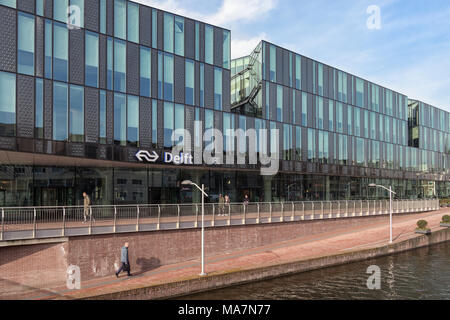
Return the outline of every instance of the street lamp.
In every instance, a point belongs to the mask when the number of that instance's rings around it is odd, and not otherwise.
[[[396,194],[396,193],[392,191],[392,186],[389,187],[389,189],[381,185],[377,185],[373,183],[368,185],[370,186],[368,187],[377,187],[382,188],[388,191],[389,191],[390,199],[390,241],[391,245],[393,241],[392,230],[392,194]]]
[[[199,189],[202,193],[202,222],[201,241],[201,272],[200,276],[205,276],[206,274],[204,271],[204,196],[208,197],[208,196],[204,191],[204,185],[203,183],[201,188],[195,183],[189,180],[186,180],[180,183],[183,185],[192,185]]]

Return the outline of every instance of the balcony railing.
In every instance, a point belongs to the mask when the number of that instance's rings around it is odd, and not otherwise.
[[[0,241],[61,237],[117,233],[197,228],[201,227],[201,204],[161,204],[159,205],[128,205],[106,206],[91,206],[85,211],[84,207],[65,206],[51,207],[0,208],[1,212]],[[351,201],[286,202],[282,203],[250,203],[246,205],[239,203],[223,204],[205,204],[205,227],[213,227],[285,222],[308,220],[330,219],[382,215],[389,214],[389,200],[358,200]],[[439,210],[439,199],[428,200],[393,200],[393,213],[409,213]]]

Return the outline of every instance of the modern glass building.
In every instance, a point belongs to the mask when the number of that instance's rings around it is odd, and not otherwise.
[[[263,41],[248,57],[231,60],[231,34],[229,30],[125,0],[0,0],[0,206],[76,205],[82,203],[82,192],[86,191],[95,204],[173,203],[200,201],[199,192],[183,187],[180,182],[187,179],[209,186],[210,201],[216,201],[218,194],[227,194],[238,203],[247,193],[252,201],[284,201],[386,198],[387,194],[367,186],[371,183],[392,185],[399,198],[449,197],[450,118],[448,113],[381,86]],[[178,129],[187,129],[193,140],[183,142],[193,147],[210,148],[212,140],[203,142],[203,133],[212,128],[225,132],[229,129],[279,129],[280,140],[267,139],[265,149],[273,151],[275,145],[279,146],[280,170],[275,176],[261,176],[259,166],[248,161],[252,141],[245,136],[232,138],[223,152],[235,152],[247,157],[246,164],[173,164],[163,160],[163,154],[175,145],[171,134]],[[141,151],[159,155],[157,161],[143,161],[136,155]],[[263,152],[257,144],[255,152]]]

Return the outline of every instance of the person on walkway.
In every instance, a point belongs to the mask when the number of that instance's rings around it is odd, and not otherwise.
[[[226,216],[228,216],[230,211],[230,197],[227,195],[225,195],[225,201],[226,213],[223,214]]]
[[[219,195],[219,201],[218,199],[219,205],[219,216],[223,216],[225,212],[225,203],[224,198],[222,194]]]
[[[83,213],[84,219],[83,223],[85,223],[87,219],[87,215],[88,216],[91,218],[92,218],[90,208],[91,203],[90,198],[85,191],[84,193],[83,191],[84,205],[84,209]]]
[[[249,198],[247,194],[244,196],[244,201],[243,203],[246,207],[249,203]]]
[[[121,251],[121,265],[120,267],[115,274],[118,279],[119,275],[122,271],[126,271],[128,276],[131,276],[130,269],[131,269],[130,266],[128,254],[128,250],[129,244],[127,241],[122,248]]]

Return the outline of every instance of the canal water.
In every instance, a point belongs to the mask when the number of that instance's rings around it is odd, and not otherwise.
[[[235,286],[183,297],[179,299],[192,300],[229,300],[252,299],[260,300],[271,299],[275,300],[306,299],[340,300],[345,299],[355,300],[360,299],[384,299],[388,300],[403,299],[418,299],[425,300],[429,299],[450,300],[450,241],[440,244],[393,255],[345,265],[307,272],[254,283]],[[367,274],[368,266],[377,265],[380,271],[380,289],[369,290],[367,286],[368,279],[373,273]]]

